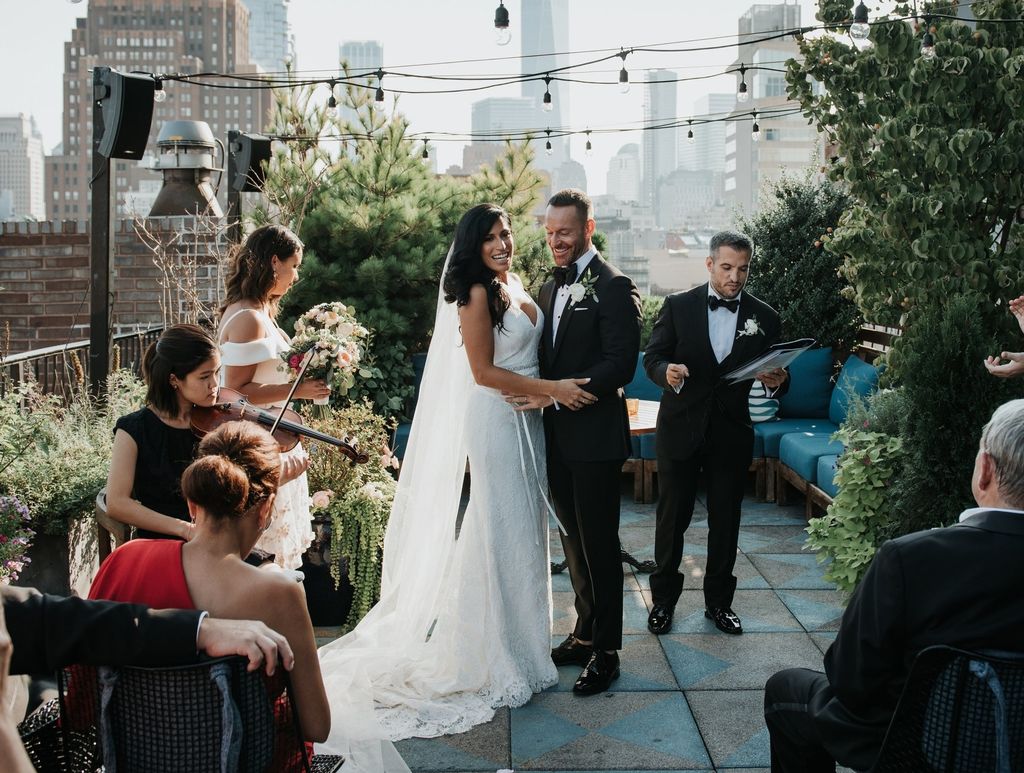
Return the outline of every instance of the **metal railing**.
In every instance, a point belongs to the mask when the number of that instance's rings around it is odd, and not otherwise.
[[[80,385],[89,385],[89,339],[32,350],[2,358],[0,364],[7,377],[0,379],[0,395],[12,384],[34,381],[43,394],[56,394],[67,400]],[[137,375],[141,375],[142,357],[149,344],[156,341],[164,328],[156,328],[147,330],[116,335],[112,340],[113,356],[122,368],[127,368]]]

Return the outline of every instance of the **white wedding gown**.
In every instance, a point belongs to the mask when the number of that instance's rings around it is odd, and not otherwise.
[[[455,310],[439,303],[438,318],[384,548],[384,576],[381,600],[351,633],[320,649],[321,667],[332,710],[332,732],[324,750],[346,752],[361,771],[402,769],[375,758],[361,762],[349,742],[355,739],[426,737],[462,732],[491,719],[497,706],[522,706],[537,692],[558,682],[550,654],[551,600],[543,429],[540,411],[516,413],[497,391],[472,383],[462,342],[446,328]],[[533,303],[515,278],[506,289],[513,303],[504,316],[504,331],[494,330],[494,365],[528,376],[538,377],[538,344],[544,323],[539,308],[535,325],[519,305]],[[471,474],[469,502],[456,541],[455,524],[467,455]]]

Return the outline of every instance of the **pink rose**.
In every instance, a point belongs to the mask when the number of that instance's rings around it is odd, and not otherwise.
[[[289,357],[288,362],[289,366],[296,369],[300,366],[302,358],[300,354],[294,354]]]
[[[311,498],[311,503],[314,508],[319,509],[325,508],[329,505],[334,493],[332,490],[320,490],[313,494]]]

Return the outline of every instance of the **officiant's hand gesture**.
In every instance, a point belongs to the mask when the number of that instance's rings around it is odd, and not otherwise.
[[[756,378],[769,389],[775,390],[783,384],[788,377],[787,370],[780,368],[775,369],[757,374]]]
[[[685,379],[691,376],[686,365],[682,364],[671,363],[667,366],[665,375],[668,385],[677,391],[683,384]]]

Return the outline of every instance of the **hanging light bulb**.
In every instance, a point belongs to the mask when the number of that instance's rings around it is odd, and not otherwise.
[[[551,130],[546,128],[546,134],[548,138],[545,145],[545,153],[549,156],[553,155],[553,148],[550,139]]]
[[[757,143],[761,138],[761,133],[759,125],[757,121],[757,111],[755,110],[752,114],[753,123],[752,128],[752,140]]]
[[[167,98],[167,94],[163,87],[162,79],[156,77],[155,81],[153,98],[155,103],[164,103]]]
[[[928,28],[922,38],[920,53],[922,58],[929,60],[933,60],[936,58],[935,43],[931,28]]]
[[[585,152],[586,156],[591,157],[593,154],[593,149],[592,144],[590,138],[590,130],[587,130],[586,133],[587,138],[585,148]]]
[[[544,112],[551,112],[553,108],[552,96],[550,92],[549,85],[551,80],[550,76],[545,76],[544,80],[545,84],[545,91],[542,102],[542,108]]]
[[[854,20],[850,28],[850,33],[853,38],[859,40],[863,40],[868,38],[870,30],[868,9],[862,0],[861,0],[856,8],[854,12]]]
[[[623,65],[620,71],[618,80],[620,93],[627,94],[630,89],[629,75],[624,65],[626,56],[630,53],[621,48],[619,55],[623,62]]]
[[[335,85],[335,81],[331,80],[329,84],[330,95],[327,104],[328,114],[333,117],[338,117],[338,103],[334,91]]]
[[[375,101],[379,103],[383,103],[385,98],[384,93],[382,86],[382,80],[384,73],[380,68],[376,73],[378,80],[378,86],[376,90],[375,97]]]
[[[424,137],[424,146],[422,152],[422,157],[424,160],[429,159],[428,139]]]
[[[692,128],[692,118],[688,122],[687,142],[692,145],[695,144],[695,139],[694,134]]]
[[[495,33],[495,41],[497,45],[502,46],[507,45],[511,39],[511,33],[509,25],[509,11],[504,7],[503,2],[499,2],[499,6],[496,8],[494,21]]]
[[[744,103],[748,101],[749,97],[748,88],[745,78],[746,67],[742,63],[739,68],[740,78],[740,82],[736,96],[737,102]]]

